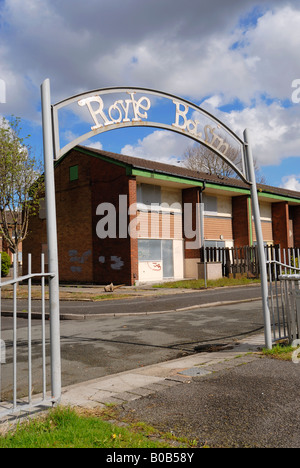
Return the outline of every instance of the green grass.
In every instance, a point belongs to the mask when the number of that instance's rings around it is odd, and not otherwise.
[[[209,280],[207,283],[208,288],[225,287],[231,286],[246,285],[251,284],[260,283],[260,279],[250,279],[245,277],[237,278],[225,278],[227,277],[217,280]],[[185,280],[173,282],[168,282],[155,285],[152,287],[159,288],[196,289],[205,289],[205,282],[202,278],[198,280]]]
[[[114,299],[117,300],[123,299],[127,299],[133,297],[129,294],[119,294],[117,295],[113,293],[107,293],[105,294],[97,295],[93,295],[92,298],[93,301],[98,301]]]
[[[106,421],[101,416],[101,412],[99,415],[91,413],[84,414],[69,408],[59,408],[49,411],[45,417],[40,417],[18,425],[15,429],[0,437],[0,448],[168,448],[172,447],[172,440],[162,442],[150,439],[151,431],[141,425],[137,428],[123,427],[119,427]]]
[[[265,356],[271,358],[286,361],[292,361],[292,355],[295,350],[291,345],[288,345],[284,343],[276,343],[271,350],[267,349],[264,348],[262,351]]]

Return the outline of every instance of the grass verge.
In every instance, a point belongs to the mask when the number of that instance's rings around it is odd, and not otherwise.
[[[244,285],[255,284],[260,283],[260,279],[250,279],[245,277],[237,278],[228,278],[226,277],[221,279],[215,280],[211,280],[207,281],[207,287],[209,288],[237,286]],[[153,286],[155,288],[169,288],[192,289],[205,289],[205,282],[203,278],[198,280],[184,280],[180,281],[172,282],[161,283]]]
[[[296,350],[292,346],[287,344],[284,341],[283,343],[279,343],[275,344],[271,350],[264,348],[262,351],[265,356],[270,358],[279,360],[284,361],[292,361],[292,357],[293,353]]]
[[[130,294],[117,294],[111,293],[99,294],[84,292],[66,292],[61,289],[60,296],[60,300],[75,301],[101,301],[115,299],[114,300],[131,298],[133,296]],[[18,295],[18,299],[28,299],[28,292],[27,288],[19,288]],[[2,291],[2,299],[13,299],[13,292],[10,288]],[[32,299],[41,300],[41,290],[33,290],[31,295]],[[46,300],[50,299],[49,298],[49,293],[46,289],[45,296]]]
[[[82,411],[69,408],[58,407],[48,412],[46,416],[40,417],[18,425],[17,427],[0,437],[0,448],[169,448],[174,447],[174,441],[168,439],[168,435],[159,434],[161,440],[157,440],[154,429],[142,424],[128,425],[121,427],[104,419],[112,415],[111,410],[107,413],[98,410]],[[187,448],[187,445],[181,444]]]

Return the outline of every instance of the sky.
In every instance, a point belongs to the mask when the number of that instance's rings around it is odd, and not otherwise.
[[[244,129],[248,128],[251,134],[254,155],[268,184],[300,191],[300,0],[217,0],[84,0],[0,0],[0,115],[7,118],[12,115],[21,117],[24,135],[31,134],[30,143],[38,158],[42,158],[42,141],[40,85],[47,77],[51,80],[52,103],[90,90],[118,86],[152,88],[184,98],[209,111],[242,137]],[[124,129],[95,136],[88,144],[109,151],[179,164],[185,151],[192,141],[174,133],[156,129]],[[85,124],[83,115],[77,113],[74,119],[64,119],[60,130],[66,143],[79,135],[81,123]]]

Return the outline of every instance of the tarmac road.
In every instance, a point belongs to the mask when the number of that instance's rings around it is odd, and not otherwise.
[[[260,301],[254,302],[176,312],[151,315],[125,315],[115,316],[111,314],[94,319],[86,320],[61,321],[62,385],[66,386],[117,373],[174,359],[187,354],[194,354],[194,346],[210,343],[234,344],[241,338],[253,333],[262,332],[263,326],[263,317]],[[37,319],[33,324],[32,334],[33,346],[33,376],[35,392],[39,392],[41,383],[41,324]],[[18,378],[21,394],[23,386],[27,390],[27,327],[18,329]],[[12,357],[11,332],[8,328],[2,331],[2,338],[5,342],[7,347],[7,364],[2,366],[2,374],[3,390],[8,390],[12,372],[11,365]],[[49,357],[49,337],[47,343],[47,354]],[[49,334],[49,322],[47,322],[47,337]]]
[[[108,300],[96,302],[88,301],[60,301],[60,307],[61,316],[69,318],[81,318],[98,315],[131,314],[141,314],[162,311],[168,311],[212,303],[256,299],[261,297],[261,286],[249,286],[244,287],[208,289],[195,292],[191,292],[168,294],[153,292],[149,296],[143,297],[113,300]],[[8,300],[2,299],[2,312],[12,312],[12,300]],[[28,306],[26,300],[18,300],[18,312],[26,311]],[[41,302],[37,300],[32,301],[32,311],[40,313],[41,309]],[[46,304],[46,312],[48,310]]]

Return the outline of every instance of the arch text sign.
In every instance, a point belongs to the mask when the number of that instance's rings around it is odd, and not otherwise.
[[[205,110],[185,100],[169,94],[143,88],[109,88],[86,93],[69,98],[53,106],[55,153],[55,159],[58,159],[75,146],[99,134],[120,128],[137,127],[153,127],[172,131],[190,138],[204,145],[225,161],[244,181],[248,182],[245,169],[243,146],[244,142],[232,131],[220,121]],[[59,113],[68,108],[72,109],[73,113],[79,113],[82,120],[86,126],[86,130],[78,137],[61,148],[60,144]],[[238,167],[230,158],[231,149],[241,154],[242,167]]]

